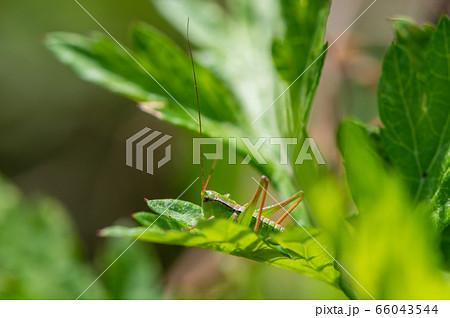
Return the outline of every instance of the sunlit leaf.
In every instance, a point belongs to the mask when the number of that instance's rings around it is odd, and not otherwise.
[[[392,44],[385,57],[383,65],[383,72],[378,91],[380,117],[385,127],[382,131],[382,137],[385,145],[386,151],[410,187],[416,199],[430,198],[435,192],[443,172],[443,161],[449,149],[450,139],[450,108],[448,104],[450,97],[450,68],[450,23],[448,17],[443,16],[432,35],[427,51],[424,72],[424,76],[419,76],[404,45]],[[425,78],[424,83],[420,78]],[[421,57],[415,56],[416,60]]]
[[[138,238],[140,240],[164,244],[170,244],[205,248],[277,266],[310,276],[332,284],[337,284],[338,273],[334,268],[334,261],[328,253],[334,254],[333,247],[325,233],[313,228],[302,228],[291,229],[281,233],[274,233],[268,242],[251,229],[227,220],[216,220],[202,221],[200,217],[202,215],[200,207],[196,206],[191,203],[179,200],[156,200],[148,202],[152,210],[160,215],[142,212],[134,215],[135,219],[144,227],[129,228],[118,226],[113,226],[102,230],[101,235],[106,236]],[[191,225],[198,225],[194,230],[188,230]],[[324,252],[323,247],[329,252]]]
[[[47,39],[47,45],[62,62],[69,65],[84,79],[99,85],[114,92],[139,102],[144,110],[159,118],[179,126],[198,132],[198,118],[191,64],[187,54],[175,45],[172,41],[155,30],[143,24],[137,24],[132,31],[132,37],[135,51],[128,50],[144,68],[142,68],[113,41],[105,36],[98,35],[90,38],[75,34],[67,33],[54,33],[49,35]],[[245,118],[239,115],[238,105],[233,96],[212,74],[200,65],[196,65],[198,84],[201,88],[199,92],[202,111],[206,133],[220,136],[227,135],[226,131],[235,130],[236,135],[250,135],[242,129]]]
[[[197,224],[203,217],[203,213],[200,207],[192,203],[180,200],[169,200],[148,200],[147,204],[152,211],[160,215],[163,215],[176,221],[182,224],[187,227],[191,227]]]
[[[343,274],[342,287],[356,291],[355,297],[361,298],[392,299],[431,299],[435,298],[446,299],[450,294],[449,286],[445,280],[438,254],[435,233],[425,208],[413,204],[411,197],[395,174],[385,169],[374,151],[368,147],[367,136],[360,126],[351,122],[344,122],[340,128],[340,135],[346,172],[353,196],[359,201],[363,209],[354,222],[354,230],[350,232],[342,232],[337,238],[341,264],[355,279]]]

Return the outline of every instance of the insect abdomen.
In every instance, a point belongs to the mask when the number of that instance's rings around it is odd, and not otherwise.
[[[285,230],[284,228],[270,219],[262,216],[261,217],[258,229],[258,233],[264,236],[269,234],[271,232],[280,232]],[[252,220],[250,226],[252,228],[254,228],[258,215],[256,211],[253,215]]]
[[[238,216],[244,211],[245,207],[238,204],[234,201],[229,198],[220,195],[216,192],[209,190],[203,199],[203,204],[202,206],[205,211],[208,205],[211,211],[211,215],[215,215],[217,217],[223,215],[223,217],[229,218],[235,212]],[[270,232],[280,232],[285,230],[284,228],[268,218],[261,216],[258,229],[258,233],[264,236],[268,236]],[[258,216],[258,212],[253,212],[252,219],[250,225],[251,228],[254,228]],[[213,203],[218,204],[214,208],[212,205]]]

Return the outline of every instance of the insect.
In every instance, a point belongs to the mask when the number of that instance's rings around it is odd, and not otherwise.
[[[187,39],[189,52],[192,66],[198,113],[199,125],[202,184],[201,199],[202,197],[202,208],[205,219],[210,220],[216,218],[229,219],[234,222],[249,226],[257,233],[267,239],[271,232],[280,232],[285,230],[280,224],[299,204],[304,199],[304,192],[300,191],[280,203],[270,206],[264,207],[269,180],[266,176],[262,176],[256,191],[250,203],[244,205],[240,205],[230,198],[230,194],[222,195],[215,191],[206,189],[211,176],[217,162],[217,159],[214,163],[205,183],[204,172],[202,142],[202,125],[199,99],[194,62],[194,60],[189,39],[189,18],[187,24]],[[268,218],[276,212],[294,201],[296,202],[275,222]],[[259,207],[256,206],[261,195],[261,201]],[[195,225],[188,230],[195,229]]]

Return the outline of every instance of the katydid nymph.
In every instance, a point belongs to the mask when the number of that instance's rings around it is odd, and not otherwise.
[[[217,160],[214,163],[206,181],[204,177],[203,152],[202,145],[202,125],[200,107],[196,76],[193,56],[191,46],[189,39],[189,18],[187,24],[187,38],[188,46],[192,67],[198,114],[200,142],[200,159],[201,167],[202,189],[201,193],[203,214],[205,219],[210,220],[217,218],[226,219],[251,227],[258,234],[268,239],[271,232],[280,232],[285,230],[280,224],[298,205],[303,200],[304,196],[303,190],[298,192],[287,199],[275,205],[264,207],[269,180],[266,176],[262,176],[252,200],[248,204],[240,205],[231,199],[229,194],[223,195],[211,190],[206,189]],[[283,208],[286,212],[275,222],[268,217]],[[295,203],[287,210],[283,207],[295,201]],[[256,206],[261,195],[261,201],[259,207]],[[188,230],[193,230],[196,226],[194,226]]]

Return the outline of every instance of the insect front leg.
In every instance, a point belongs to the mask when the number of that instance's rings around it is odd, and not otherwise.
[[[238,214],[235,212],[233,212],[233,215],[232,215],[234,219],[234,223],[237,223],[238,219]]]
[[[186,231],[191,231],[199,226],[198,225],[197,223],[196,225],[192,226],[187,229],[184,230]],[[207,219],[205,220],[208,221],[212,220],[216,217],[212,216]]]

